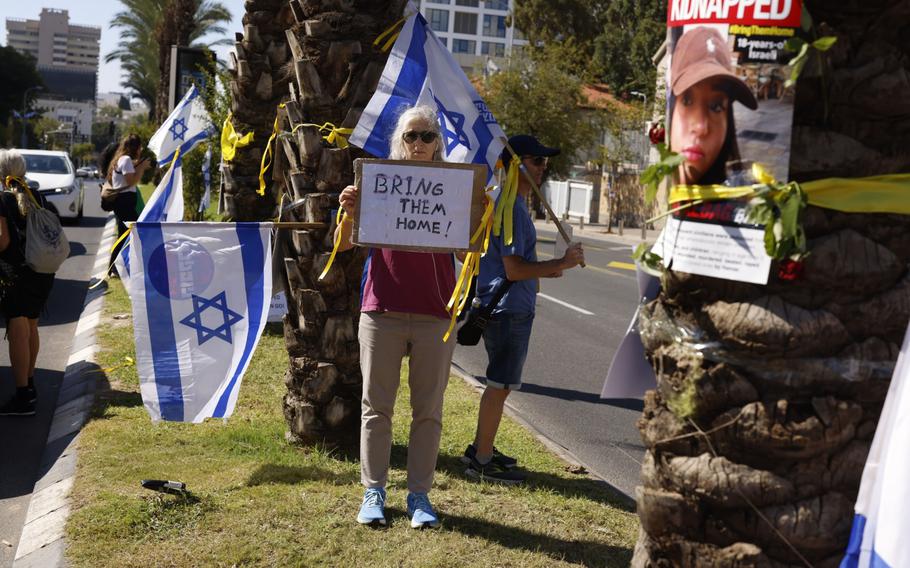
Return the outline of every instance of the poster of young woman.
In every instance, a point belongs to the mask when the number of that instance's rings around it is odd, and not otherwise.
[[[752,162],[759,162],[779,181],[787,180],[795,92],[785,84],[790,72],[787,62],[796,55],[783,49],[786,41],[794,36],[800,24],[801,0],[670,0],[668,10],[668,44],[667,109],[670,149],[684,156],[677,182],[681,184],[716,184],[741,185],[751,183]]]

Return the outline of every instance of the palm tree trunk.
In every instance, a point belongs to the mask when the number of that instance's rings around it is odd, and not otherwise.
[[[658,376],[658,389],[648,393],[639,426],[647,449],[637,500],[642,527],[633,566],[837,566],[846,547],[861,474],[910,313],[910,215],[847,214],[809,206],[802,220],[810,241],[802,277],[795,282],[779,279],[774,266],[769,284],[763,287],[668,271],[660,297],[646,307],[641,323],[646,352]],[[822,35],[837,35],[839,40],[823,64],[817,58],[799,80],[790,177],[799,181],[836,176],[854,177],[910,171],[910,156],[901,146],[910,134],[910,48],[898,35],[910,22],[910,10],[899,0],[852,0],[837,3],[807,2]]]
[[[283,325],[290,363],[285,379],[288,389],[283,408],[289,429],[288,439],[296,443],[349,441],[357,436],[362,379],[359,367],[359,346],[355,332],[359,318],[360,280],[365,255],[359,249],[339,255],[326,279],[317,281],[332,250],[333,218],[339,192],[353,181],[353,160],[367,155],[355,147],[342,148],[326,143],[318,126],[329,122],[340,128],[353,128],[374,91],[388,55],[373,48],[372,41],[402,15],[406,0],[296,0],[290,1],[248,0],[243,46],[234,84],[234,126],[241,132],[256,130],[257,147],[241,153],[231,166],[226,195],[227,210],[234,219],[262,219],[274,215],[276,197],[283,194],[287,205],[283,219],[325,224],[324,229],[281,231],[276,254],[283,260],[289,312]],[[264,143],[270,132],[279,100],[286,105],[278,114],[280,131],[294,135],[280,136],[275,145],[274,166],[270,172],[271,190],[265,199],[254,193]]]

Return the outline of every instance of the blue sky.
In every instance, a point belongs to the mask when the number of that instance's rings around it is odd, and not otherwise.
[[[98,88],[99,92],[122,92],[119,62],[103,64],[103,56],[115,49],[119,39],[119,30],[109,27],[109,23],[115,14],[124,8],[118,0],[40,0],[36,2],[17,0],[0,0],[0,17],[3,21],[0,36],[3,45],[6,45],[6,18],[38,19],[42,8],[51,8],[68,10],[71,24],[88,25],[101,27],[101,60],[99,64],[99,73]],[[244,14],[244,0],[220,0],[232,14],[233,20],[229,27],[227,36],[233,38],[234,32],[242,32],[242,18]],[[229,47],[219,47],[216,51],[221,60],[227,59]],[[204,38],[208,42],[219,38],[212,36]]]

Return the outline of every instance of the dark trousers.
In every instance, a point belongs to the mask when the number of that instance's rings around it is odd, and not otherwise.
[[[117,241],[127,230],[126,223],[138,220],[138,212],[136,211],[137,199],[137,192],[121,192],[117,196],[114,206],[114,212],[117,224]],[[116,244],[112,251],[109,264],[111,273],[116,273],[116,269],[113,266],[114,261],[124,245],[122,241]]]

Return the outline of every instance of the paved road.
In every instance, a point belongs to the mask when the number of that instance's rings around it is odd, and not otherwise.
[[[561,279],[542,279],[529,353],[524,371],[522,390],[510,396],[509,403],[523,419],[569,450],[595,473],[630,496],[638,482],[641,456],[644,450],[635,424],[641,412],[641,402],[637,400],[603,400],[599,397],[609,364],[624,334],[634,310],[638,292],[634,271],[628,269],[633,246],[630,240],[593,240],[583,236],[579,239],[584,243],[587,268],[568,270]],[[482,343],[477,347],[458,346],[454,358],[456,364],[473,376],[484,377],[487,358]],[[555,232],[538,228],[538,255],[541,260],[553,257]]]
[[[107,215],[99,208],[99,191],[87,183],[84,217],[78,225],[65,226],[65,231],[71,244],[71,255],[58,272],[46,312],[39,321],[41,344],[35,377],[36,386],[39,392],[38,413],[35,417],[0,417],[0,567],[11,566],[15,554],[56,404],[57,395],[66,365],[77,322],[82,309],[91,271]],[[4,340],[0,346],[0,401],[6,401],[15,391],[10,369],[7,344]],[[0,337],[5,337],[5,322],[0,322],[3,327]]]

